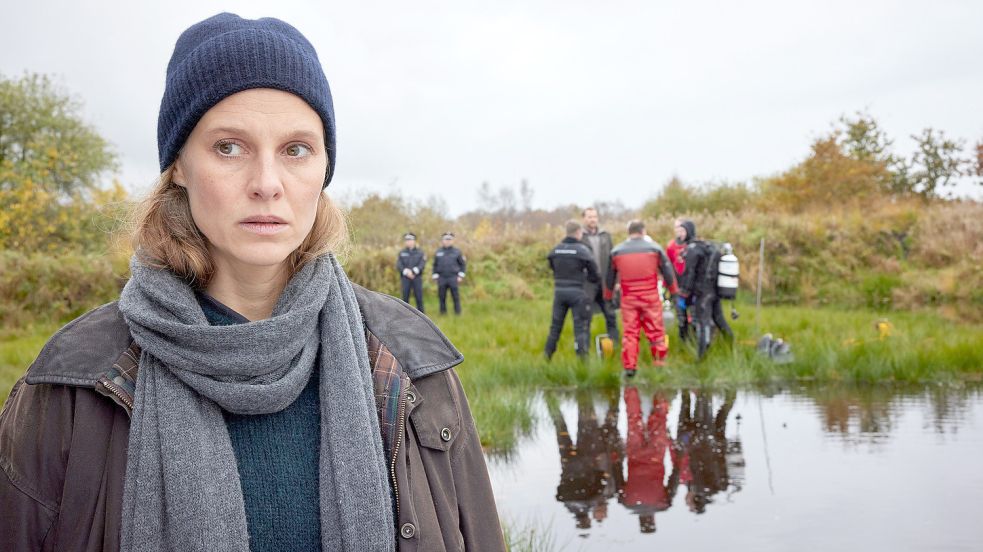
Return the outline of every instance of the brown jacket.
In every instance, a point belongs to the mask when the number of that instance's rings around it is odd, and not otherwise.
[[[15,384],[0,414],[0,550],[90,551],[118,550],[130,414],[139,353],[114,302],[72,321],[50,339],[24,377]],[[397,501],[397,542],[401,551],[504,550],[503,538],[482,451],[463,389],[453,368],[464,358],[431,322],[406,304],[356,286],[356,294],[365,321],[380,423]]]

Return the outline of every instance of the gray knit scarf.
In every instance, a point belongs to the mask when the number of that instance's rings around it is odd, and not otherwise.
[[[245,510],[236,461],[222,410],[240,414],[275,413],[290,405],[305,387],[319,357],[321,426],[319,472],[322,549],[327,550],[395,550],[395,535],[388,473],[376,414],[362,318],[349,279],[332,255],[305,265],[288,283],[269,319],[229,326],[210,326],[189,286],[167,270],[152,268],[133,257],[130,277],[118,304],[137,344],[142,348],[129,439],[128,457],[123,496],[122,551],[247,551],[249,547]]]

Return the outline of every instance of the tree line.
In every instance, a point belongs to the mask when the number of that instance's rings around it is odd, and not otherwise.
[[[15,78],[0,75],[0,249],[23,251],[96,251],[104,248],[107,234],[116,228],[130,200],[124,188],[112,176],[120,164],[112,145],[81,117],[81,103],[45,75],[27,74]],[[792,212],[866,205],[880,200],[933,202],[946,199],[956,183],[969,179],[983,186],[983,137],[969,147],[965,140],[948,137],[943,131],[928,127],[912,137],[916,149],[906,156],[896,152],[895,144],[872,115],[862,112],[840,118],[829,132],[814,140],[805,159],[782,173],[747,183],[688,184],[675,177],[652,193],[651,199],[638,211],[615,201],[596,205],[609,221],[638,216],[726,211],[737,212],[751,208]],[[479,208],[450,221],[442,204],[416,202],[405,198],[366,197],[353,207],[372,220],[372,231],[354,229],[356,239],[362,237],[367,245],[380,241],[383,227],[394,237],[405,230],[371,215],[375,207],[390,207],[393,201],[406,201],[406,209],[426,226],[445,226],[451,222],[465,226],[477,226],[483,220],[540,226],[560,223],[580,209],[570,204],[549,209],[533,209],[534,189],[526,179],[515,186],[494,187],[485,181],[477,189]]]

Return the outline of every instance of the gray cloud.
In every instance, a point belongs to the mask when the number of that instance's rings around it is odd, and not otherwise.
[[[983,5],[977,2],[839,1],[796,2],[756,0],[747,2],[624,2],[603,6],[587,2],[500,2],[485,6],[426,1],[403,4],[377,2],[237,2],[234,9],[244,17],[276,16],[298,26],[316,45],[335,95],[339,132],[339,165],[333,189],[342,194],[385,189],[392,182],[409,197],[441,195],[455,214],[475,206],[478,184],[515,185],[524,177],[535,187],[537,206],[619,199],[630,205],[642,203],[674,173],[689,181],[742,180],[779,171],[806,156],[809,143],[841,114],[867,108],[895,139],[899,152],[910,151],[908,136],[929,125],[972,141],[983,138],[983,117],[975,106],[983,95],[983,70],[977,55],[983,50]],[[5,32],[0,35],[0,71],[8,75],[29,71],[54,74],[85,103],[87,118],[114,143],[122,158],[122,179],[133,189],[145,189],[156,174],[156,118],[166,64],[177,35],[188,25],[223,9],[215,4],[180,0],[163,5],[119,2],[19,2],[5,7]]]

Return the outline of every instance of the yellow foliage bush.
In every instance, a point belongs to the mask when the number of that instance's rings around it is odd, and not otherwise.
[[[96,189],[85,195],[78,193],[64,199],[29,180],[14,186],[0,188],[0,249],[28,252],[56,253],[60,252],[105,251],[108,239],[119,227],[126,204],[127,194],[118,181],[106,189]]]

